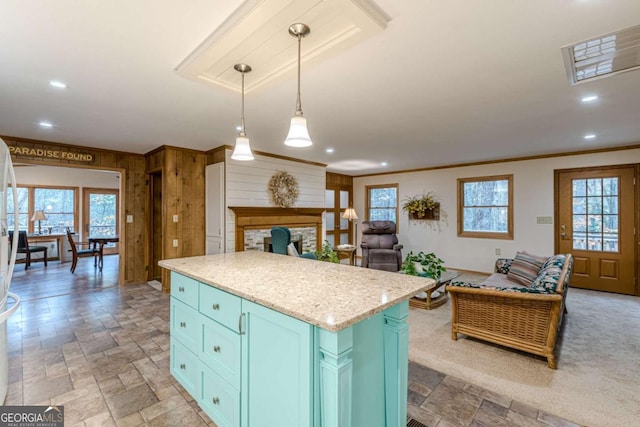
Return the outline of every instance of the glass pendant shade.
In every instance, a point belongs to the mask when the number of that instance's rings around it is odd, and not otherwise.
[[[300,92],[300,74],[301,52],[301,39],[309,34],[311,29],[306,25],[301,23],[297,23],[289,26],[289,34],[297,39],[298,48],[297,67],[297,88],[296,109],[294,117],[292,117],[289,131],[284,143],[286,146],[295,147],[308,147],[313,144],[308,131],[306,120],[303,116]]]
[[[289,132],[284,142],[285,145],[293,147],[307,147],[312,145],[312,142],[308,132],[306,120],[303,116],[292,116]]]
[[[233,160],[246,161],[253,160],[254,158],[250,146],[249,138],[245,136],[238,136],[236,139],[235,147],[231,157]]]
[[[242,95],[241,110],[241,121],[240,132],[236,140],[234,150],[231,156],[231,159],[241,161],[246,161],[255,160],[251,150],[249,138],[246,136],[244,112],[244,81],[245,73],[249,72],[253,69],[249,65],[240,63],[234,66],[235,70],[241,73],[242,78],[241,91]]]

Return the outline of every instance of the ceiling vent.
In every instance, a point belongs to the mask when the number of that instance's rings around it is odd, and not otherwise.
[[[253,70],[250,83],[245,85],[245,94],[268,84],[297,66],[297,41],[289,35],[288,29],[291,24],[302,21],[313,30],[306,39],[301,59],[302,63],[319,61],[348,48],[385,29],[389,18],[370,0],[247,0],[175,68],[180,76],[221,86],[240,92],[242,83],[233,65],[240,63],[251,64]]]
[[[562,50],[569,79],[572,85],[589,80],[636,69],[640,67],[640,25],[638,25],[569,46],[563,48]]]

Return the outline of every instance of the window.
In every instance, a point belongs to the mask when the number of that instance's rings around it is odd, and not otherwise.
[[[389,220],[395,222],[397,227],[398,209],[398,184],[384,184],[386,185],[366,186],[366,190],[367,198],[366,203],[367,207],[366,211],[367,219],[371,221],[376,220]]]
[[[25,187],[17,187],[18,197],[18,208],[19,212],[18,229],[21,230],[28,230],[29,220],[29,189]],[[7,192],[7,216],[8,228],[12,230],[15,229],[13,191],[9,190]]]
[[[43,232],[62,233],[69,227],[73,230],[77,230],[77,188],[33,186],[17,187],[18,195],[18,206],[19,212],[18,229],[36,233],[40,224]],[[13,191],[7,191],[7,221],[10,229],[14,229],[13,202]],[[43,210],[47,219],[34,223],[31,219],[36,210]]]
[[[76,190],[63,188],[34,188],[34,210],[43,210],[47,218],[42,224],[43,227],[51,228],[53,232],[62,232],[68,228],[75,229],[76,208],[75,204],[76,196]]]
[[[618,177],[606,177],[604,178],[580,179],[572,179],[573,246],[574,250],[613,252],[619,252],[619,222],[619,208],[620,198],[619,189],[620,185]]]
[[[492,238],[501,239],[513,239],[513,175],[498,176],[458,179],[458,236],[465,237]]]

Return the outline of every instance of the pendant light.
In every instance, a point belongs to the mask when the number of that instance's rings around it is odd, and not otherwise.
[[[298,62],[297,75],[298,83],[296,109],[294,117],[292,117],[289,132],[284,142],[285,145],[293,147],[307,147],[313,145],[307,129],[307,124],[302,112],[300,92],[300,75],[301,39],[310,33],[310,29],[307,25],[299,23],[289,26],[289,34],[298,39]]]
[[[246,73],[250,72],[252,69],[249,65],[240,63],[234,66],[235,70],[241,73],[242,77],[242,92],[241,115],[241,123],[240,132],[236,140],[235,147],[230,159],[242,161],[255,160],[251,150],[249,138],[246,135],[245,129],[244,108],[244,78]]]

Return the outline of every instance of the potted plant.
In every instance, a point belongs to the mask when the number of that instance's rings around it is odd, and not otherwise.
[[[406,274],[433,278],[436,280],[440,279],[442,272],[446,271],[443,260],[438,257],[433,253],[426,254],[422,251],[415,255],[412,251],[407,254],[400,270]]]
[[[328,262],[339,263],[338,253],[335,251],[327,240],[325,240],[321,251],[316,251],[315,253],[317,260]]]
[[[410,218],[417,219],[439,219],[439,209],[440,203],[435,200],[434,196],[430,193],[426,193],[421,196],[412,196],[405,199],[401,209],[409,214]]]

